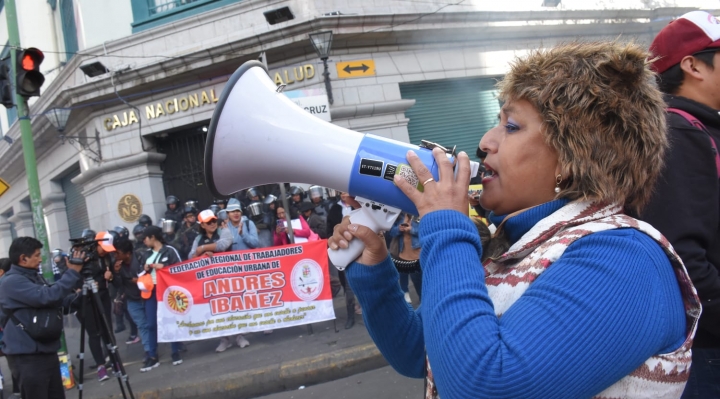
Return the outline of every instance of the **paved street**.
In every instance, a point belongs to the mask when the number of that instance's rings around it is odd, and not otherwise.
[[[369,398],[380,399],[422,399],[424,380],[404,377],[393,370],[389,365],[382,368],[362,373],[334,381],[313,386],[308,386],[301,389],[296,388],[290,391],[264,396],[257,399],[323,399],[327,398],[340,399],[365,399]]]
[[[356,325],[352,329],[344,330],[345,319],[344,300],[336,298],[334,302],[339,332],[335,333],[332,321],[313,324],[313,334],[309,336],[307,326],[292,327],[276,330],[272,334],[254,333],[246,335],[251,345],[241,349],[235,346],[222,353],[214,353],[219,339],[188,342],[182,355],[184,362],[178,366],[171,366],[169,344],[161,344],[159,349],[161,366],[146,373],[140,373],[143,350],[141,343],[127,345],[128,330],[117,335],[121,357],[124,362],[136,398],[190,398],[237,399],[250,398],[303,385],[315,384],[381,367],[387,364],[377,351],[364,326],[360,315],[356,315]],[[93,362],[88,348],[86,347],[84,398],[122,398],[116,378],[101,383],[97,381],[96,371],[88,368]],[[66,321],[66,335],[69,349],[73,357],[73,364],[76,369],[79,361],[75,359],[79,346],[79,322],[73,316]],[[0,366],[7,376],[9,371],[5,358],[0,358]],[[66,391],[67,398],[76,398],[78,391],[74,389]],[[7,390],[11,384],[7,381]]]
[[[372,391],[377,399],[390,398],[421,397],[422,381],[403,377],[389,368],[370,338],[360,315],[355,315],[356,325],[351,329],[345,330],[345,305],[341,295],[333,301],[339,332],[335,332],[333,321],[312,324],[314,334],[309,334],[307,325],[276,330],[272,334],[254,333],[246,335],[251,345],[241,349],[235,346],[222,353],[214,352],[219,340],[213,339],[186,343],[187,351],[182,353],[184,362],[178,366],[171,366],[169,344],[160,344],[159,350],[161,366],[146,373],[140,373],[143,350],[141,343],[130,345],[125,344],[129,331],[116,334],[122,358],[136,399],[197,399],[211,397],[215,399],[249,399],[276,393],[278,398],[289,398],[288,394],[294,392],[313,396],[296,396],[297,398],[316,397],[356,398],[355,391],[348,393],[338,387],[364,384],[360,390],[366,398]],[[101,383],[97,381],[96,369],[91,371],[92,357],[87,346],[85,351],[84,398],[122,399],[116,377]],[[79,321],[72,315],[66,319],[66,337],[77,377],[79,338]],[[67,399],[77,398],[78,389],[66,390]],[[0,364],[5,375],[9,375],[6,359],[1,357]],[[416,307],[419,300],[411,287],[411,296]],[[364,372],[381,368],[385,371],[368,374]],[[296,391],[299,386],[306,386],[307,392]],[[6,380],[6,392],[10,392],[10,381]],[[330,381],[337,385],[325,384]],[[320,392],[335,392],[326,394]]]

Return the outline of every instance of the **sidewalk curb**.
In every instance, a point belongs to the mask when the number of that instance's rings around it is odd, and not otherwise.
[[[189,399],[211,397],[215,399],[248,399],[309,385],[330,381],[386,366],[386,362],[375,345],[370,343],[323,354],[280,363],[266,367],[234,373],[230,373],[196,383],[181,385],[163,389],[139,392],[134,392],[135,399]],[[115,395],[111,398],[120,398],[123,396]]]

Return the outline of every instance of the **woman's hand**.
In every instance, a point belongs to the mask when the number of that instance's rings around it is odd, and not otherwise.
[[[328,245],[332,250],[344,249],[348,248],[350,240],[359,239],[366,245],[361,255],[356,261],[365,265],[372,266],[380,263],[386,259],[388,255],[386,244],[382,237],[367,227],[355,224],[351,224],[349,216],[345,216],[341,223],[335,226],[333,234],[328,241]]]
[[[433,155],[438,166],[439,176],[438,181],[428,179],[434,179],[431,173],[416,154],[412,151],[407,152],[407,160],[421,183],[426,182],[423,193],[397,174],[394,179],[395,184],[402,190],[415,205],[421,218],[427,213],[438,210],[455,210],[467,215],[469,207],[468,202],[468,189],[470,178],[470,165],[468,155],[464,152],[460,152],[456,158],[458,171],[456,180],[454,175],[453,166],[445,153],[437,147],[433,151]]]

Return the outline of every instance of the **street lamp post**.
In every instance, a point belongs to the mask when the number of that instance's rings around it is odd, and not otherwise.
[[[98,148],[97,151],[93,150],[91,146],[86,143],[84,138],[77,136],[69,136],[64,133],[71,110],[70,108],[54,108],[45,113],[46,116],[59,133],[59,137],[63,145],[66,140],[71,144],[77,143],[81,148],[93,154],[94,155],[85,155],[97,163],[102,162],[102,156],[99,137],[99,133],[96,130],[95,140]]]
[[[323,31],[321,32],[313,33],[309,35],[313,46],[316,52],[323,62],[324,68],[323,74],[328,99],[330,105],[334,103],[332,92],[327,61],[329,57],[329,53],[332,45],[333,31]]]

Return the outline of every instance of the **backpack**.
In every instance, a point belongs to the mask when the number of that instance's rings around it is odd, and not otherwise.
[[[711,145],[714,156],[716,169],[718,178],[720,179],[720,156],[717,145],[714,139],[710,134],[704,125],[696,118],[687,112],[676,108],[667,108],[667,112],[674,113],[682,117],[695,127],[702,131],[706,133],[706,134],[710,140]]]

